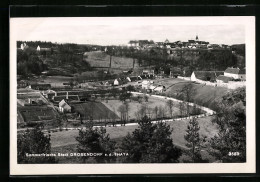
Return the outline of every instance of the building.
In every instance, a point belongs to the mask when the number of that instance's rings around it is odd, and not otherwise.
[[[217,77],[220,75],[222,75],[225,73],[222,71],[193,71],[193,72],[191,76],[191,81],[208,81],[215,82]]]
[[[23,51],[26,47],[29,47],[25,44],[27,43],[22,43],[20,47]]]
[[[137,81],[138,79],[138,77],[136,76],[131,76],[130,78],[131,82]]]
[[[66,112],[71,112],[71,106],[69,106],[69,104],[63,99],[64,100],[60,101],[59,106],[59,111],[63,113]]]
[[[182,72],[180,68],[176,67],[171,67],[170,70],[170,77],[173,77],[171,78],[175,77],[176,78],[181,75]]]
[[[113,83],[114,86],[118,86],[119,84],[119,80],[117,79],[115,79]]]
[[[164,42],[164,44],[169,44],[170,43],[168,39],[167,38]]]
[[[135,47],[139,46],[139,41],[134,40],[130,40],[132,41],[129,41],[128,46],[131,47]]]
[[[166,89],[165,86],[157,86],[157,87],[153,89],[153,91],[159,93],[163,93],[165,90]]]
[[[156,45],[155,44],[153,40],[147,41],[149,40],[130,40],[128,44],[129,47],[144,48],[152,47]]]
[[[216,78],[216,82],[219,83],[228,83],[228,82],[233,80],[233,78],[232,77],[228,77],[223,75],[220,75]]]
[[[224,73],[224,76],[231,77],[234,79],[239,79],[245,81],[246,79],[246,72],[245,68],[240,70],[241,69],[237,68],[230,67],[226,69]]]
[[[144,69],[142,72],[143,75],[154,75],[154,70],[152,69]]]
[[[18,81],[17,84],[17,88],[25,88],[29,85],[28,84],[26,81],[20,80],[22,81]]]
[[[150,85],[151,85],[151,81],[147,80],[144,80],[142,83],[142,89],[149,89]]]
[[[51,48],[42,48],[38,45],[36,49],[38,51],[51,51]]]
[[[31,84],[30,83],[29,88],[36,90],[46,90],[51,89],[51,84],[41,84],[35,83],[37,84]]]

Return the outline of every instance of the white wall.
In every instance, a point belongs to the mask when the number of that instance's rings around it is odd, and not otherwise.
[[[195,72],[193,72],[190,79],[192,81],[197,81],[197,79],[194,73]]]
[[[224,72],[224,76],[231,77],[235,79],[239,79],[239,78],[238,74],[236,74],[228,73]]]

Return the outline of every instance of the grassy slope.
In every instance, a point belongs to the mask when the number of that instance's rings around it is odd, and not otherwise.
[[[118,118],[118,117],[113,111],[108,108],[103,104],[99,102],[85,102],[87,103],[73,104],[72,105],[75,109],[75,110],[84,115],[88,115],[87,116],[91,115],[93,108],[93,118],[94,120],[103,119],[107,117],[114,118]]]
[[[229,91],[227,88],[221,87],[216,87],[199,84],[192,83],[193,86],[196,91],[195,96],[194,94],[193,98],[195,101],[196,102],[210,108],[213,108],[214,110],[214,101],[218,101],[219,100]],[[174,85],[166,90],[166,94],[173,95],[173,96],[177,94],[185,85],[186,84],[190,82],[178,83]]]

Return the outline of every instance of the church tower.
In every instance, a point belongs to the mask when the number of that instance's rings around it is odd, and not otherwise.
[[[196,41],[199,41],[198,35],[196,35]]]

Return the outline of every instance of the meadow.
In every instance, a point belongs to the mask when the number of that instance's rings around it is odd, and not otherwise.
[[[79,130],[70,130],[68,131],[59,131],[51,134],[51,141],[52,153],[66,153],[77,152],[77,142],[75,138],[78,136]],[[171,137],[175,145],[180,148],[186,150],[186,142],[184,138],[189,120],[186,120],[167,122],[173,130]],[[132,133],[134,130],[138,128],[138,124],[133,126],[127,126],[111,127],[107,126],[106,129],[108,135],[109,133],[110,138],[115,141],[120,145],[122,140],[128,133]],[[200,131],[199,132],[201,137],[205,135],[208,139],[212,137],[217,134],[218,130],[217,125],[211,122],[212,116],[202,118],[198,118],[199,123],[200,127]],[[59,157],[59,163],[79,163],[79,159],[75,157]],[[203,156],[209,158],[208,154],[205,149],[201,152]],[[184,155],[180,159],[181,163],[188,157]]]

